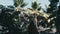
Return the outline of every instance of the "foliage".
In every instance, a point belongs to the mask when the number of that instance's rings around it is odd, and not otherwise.
[[[14,0],[14,4],[16,8],[18,6],[23,7],[27,5],[24,1],[23,3],[24,0]]]
[[[40,10],[42,8],[38,5],[41,5],[39,4],[35,1],[33,3],[32,1],[32,6],[31,7],[35,10],[36,9]]]
[[[48,8],[47,8],[47,13],[41,13],[39,12],[41,10],[40,4],[38,3],[36,1],[32,2],[32,6],[31,5],[32,9],[30,7],[29,10],[28,9],[27,10],[24,10],[24,9],[19,9],[19,8],[23,8],[25,6],[28,5],[24,2],[24,0],[14,0],[14,6],[7,6],[7,7],[4,6],[3,5],[0,5],[0,8],[1,10],[0,11],[2,12],[0,13],[0,26],[2,26],[2,29],[0,29],[1,33],[3,33],[3,34],[31,34],[29,32],[31,32],[31,29],[32,31],[35,31],[31,33],[32,34],[32,33],[38,33],[39,30],[39,33],[41,33],[41,34],[45,34],[45,33],[48,34],[49,33],[50,34],[49,32],[52,30],[52,28],[56,28],[58,30],[58,32],[60,32],[59,24],[60,25],[59,20],[60,20],[60,16],[59,15],[60,15],[60,10],[59,9],[60,9],[60,6],[57,8],[57,4],[59,0],[51,0]],[[20,11],[15,10],[16,7],[20,7],[18,8]],[[43,17],[48,15],[48,17]],[[33,13],[33,14],[30,14],[30,13]],[[47,29],[47,28],[50,28],[50,29]],[[25,11],[26,11],[26,14]],[[16,6],[14,7],[14,6]],[[49,8],[49,7],[51,7]],[[56,9],[58,9],[56,10]],[[27,11],[29,11],[27,12]],[[36,26],[38,26],[36,27]],[[36,29],[34,30],[34,29]],[[42,30],[42,29],[44,29]],[[43,31],[41,32],[41,31]],[[32,25],[33,25],[33,26]],[[30,29],[30,30],[29,30]],[[43,33],[42,33],[43,32]],[[55,33],[54,33],[55,34]]]

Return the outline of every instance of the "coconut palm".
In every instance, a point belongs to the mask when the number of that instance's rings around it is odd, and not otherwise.
[[[37,28],[38,30],[38,23],[37,25],[38,19],[37,21],[37,16],[38,16],[42,15],[41,16],[43,15],[39,12],[41,8],[39,5],[41,4],[39,4],[35,1],[33,2],[32,3],[31,7],[33,8],[29,8],[30,12],[30,14],[33,14],[30,16],[34,18],[33,19],[31,18],[32,21],[29,22],[31,22],[28,28],[29,28],[29,34],[37,34],[38,32]],[[32,16],[32,15],[33,15],[34,16]],[[31,24],[32,24],[32,25],[31,26]],[[35,32],[32,32],[33,31]]]

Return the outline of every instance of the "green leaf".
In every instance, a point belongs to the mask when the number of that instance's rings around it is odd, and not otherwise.
[[[37,11],[41,10],[41,8],[40,6],[37,10],[39,10]]]
[[[17,6],[22,4],[23,2],[23,0],[14,0],[14,4],[17,8]]]
[[[33,2],[32,4],[32,8],[35,9],[37,9],[38,5],[37,2]]]
[[[28,3],[22,3],[21,7],[25,7],[27,4]]]

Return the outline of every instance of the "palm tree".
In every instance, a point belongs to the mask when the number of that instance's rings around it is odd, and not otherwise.
[[[37,21],[37,15],[39,15],[39,12],[41,8],[39,5],[41,4],[39,4],[35,1],[33,2],[32,3],[31,7],[33,8],[29,8],[30,12],[31,15],[32,13],[31,17],[34,17],[32,18],[31,19],[30,24],[28,28],[29,28],[29,34],[37,34],[38,33],[37,28],[38,28]],[[32,15],[33,15],[34,16],[32,16]],[[35,32],[32,32],[33,31]]]

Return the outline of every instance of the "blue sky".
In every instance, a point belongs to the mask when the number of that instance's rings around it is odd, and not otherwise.
[[[0,0],[0,4],[5,5],[5,6],[8,5],[13,5],[13,0]],[[38,3],[41,3],[41,5],[44,9],[45,7],[45,5],[49,5],[49,1],[47,0],[37,0]],[[31,7],[31,2],[35,1],[33,0],[25,0],[23,1],[28,3],[28,5],[24,8],[28,7]]]
[[[11,0],[0,0],[0,4],[5,5],[13,5],[13,1]]]

